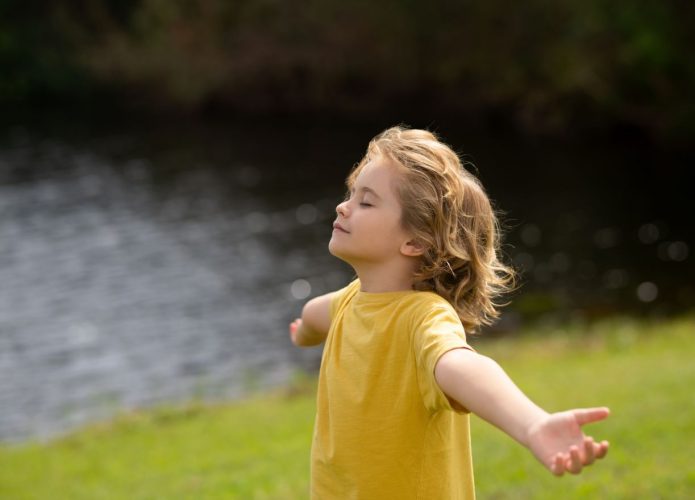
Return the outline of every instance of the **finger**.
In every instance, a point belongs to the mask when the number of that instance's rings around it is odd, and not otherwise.
[[[596,407],[598,408],[581,409],[573,410],[574,417],[579,425],[583,425],[594,422],[602,420],[608,417],[610,410],[606,407]]]
[[[609,442],[605,440],[598,444],[594,454],[596,458],[603,458],[606,456],[608,449],[610,445]]]
[[[595,460],[595,454],[597,450],[598,446],[594,441],[592,437],[586,437],[584,441],[584,451],[583,464],[588,465],[592,464]]]
[[[295,344],[296,344],[297,336],[297,332],[299,324],[297,320],[294,320],[289,326],[289,334],[291,341]]]
[[[559,477],[563,475],[565,471],[565,459],[561,453],[557,453],[552,460],[550,466],[551,471],[554,475]]]
[[[579,474],[582,469],[582,463],[580,453],[578,447],[572,446],[570,449],[570,455],[566,462],[566,467],[568,471],[573,474]]]

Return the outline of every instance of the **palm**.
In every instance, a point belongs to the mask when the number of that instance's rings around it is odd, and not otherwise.
[[[536,457],[549,469],[555,474],[561,475],[565,472],[579,473],[584,465],[590,465],[596,459],[605,456],[608,446],[607,442],[596,443],[593,439],[582,432],[582,425],[604,419],[608,416],[608,411],[605,407],[582,410],[572,410],[552,414],[532,428],[529,434],[529,447]]]

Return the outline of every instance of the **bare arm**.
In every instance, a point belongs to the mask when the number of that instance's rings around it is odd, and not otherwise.
[[[605,441],[598,443],[582,433],[581,426],[608,417],[608,408],[579,409],[549,414],[532,402],[513,382],[494,360],[466,349],[455,349],[444,354],[437,363],[435,370],[435,378],[442,391],[451,399],[502,430],[526,447],[554,474],[561,475],[566,472],[579,473],[584,465],[590,465],[596,459],[605,456],[609,444]]]
[[[301,318],[296,319],[289,325],[290,338],[295,345],[305,347],[317,345],[324,341],[330,327],[330,304],[335,292],[332,292],[327,294],[316,297],[307,302],[303,309]]]

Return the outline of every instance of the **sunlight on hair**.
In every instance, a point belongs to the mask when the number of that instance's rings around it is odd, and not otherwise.
[[[491,325],[499,315],[498,297],[515,288],[515,270],[499,259],[500,243],[499,223],[489,198],[479,179],[466,169],[457,153],[430,131],[393,127],[381,133],[369,143],[366,154],[349,175],[346,185],[351,186],[361,171],[374,157],[385,156],[398,170],[401,180],[397,184],[397,195],[402,208],[401,224],[425,250],[414,277],[413,289],[421,291],[433,291],[451,302],[467,331],[474,331],[483,325]],[[541,235],[539,228],[530,224],[526,230],[528,245],[539,244]]]

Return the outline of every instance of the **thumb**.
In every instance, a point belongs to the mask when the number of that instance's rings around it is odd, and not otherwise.
[[[573,410],[574,418],[575,416],[576,421],[580,426],[583,425],[602,420],[608,417],[611,411],[606,407],[597,407],[595,408],[581,409]]]

